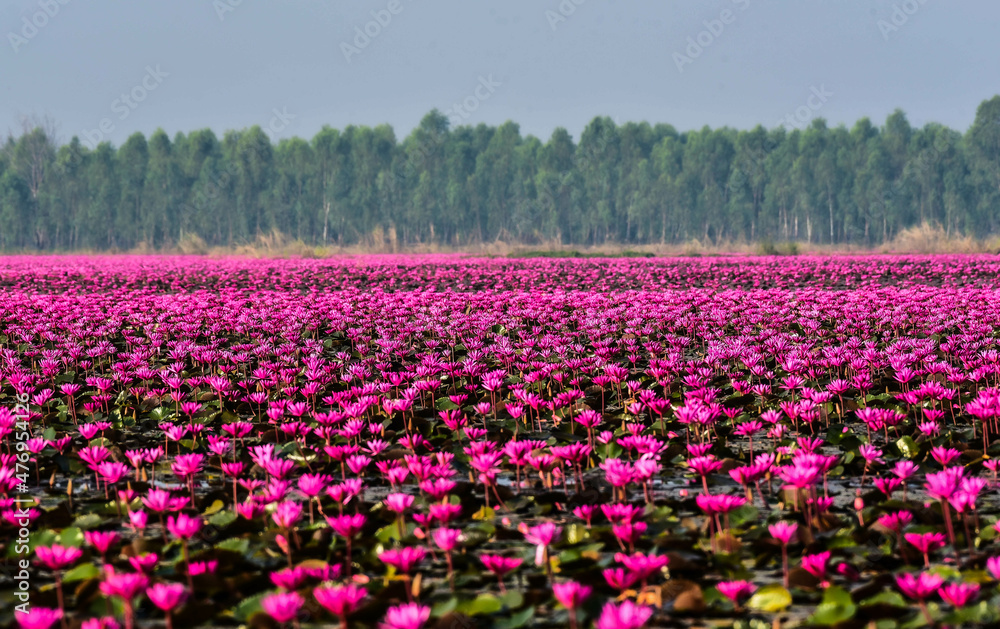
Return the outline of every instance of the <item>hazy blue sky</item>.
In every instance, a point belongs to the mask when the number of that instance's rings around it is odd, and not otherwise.
[[[556,126],[565,126],[576,137],[594,115],[608,115],[617,121],[669,122],[682,131],[700,127],[802,124],[814,115],[849,125],[865,114],[880,124],[895,107],[903,108],[915,126],[934,120],[964,131],[972,122],[977,104],[1000,91],[1000,4],[995,1],[892,0],[796,1],[732,0],[677,2],[658,0],[176,0],[163,1],[3,0],[0,4],[0,31],[6,36],[0,52],[0,129],[15,128],[21,114],[47,114],[57,121],[62,142],[77,134],[120,144],[131,132],[165,128],[170,134],[210,127],[218,132],[259,124],[276,137],[311,136],[323,125],[390,123],[402,138],[435,106],[461,124],[519,122],[523,131],[547,139]]]

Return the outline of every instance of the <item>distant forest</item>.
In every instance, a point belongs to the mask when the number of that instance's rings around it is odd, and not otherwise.
[[[879,127],[865,117],[848,129],[814,118],[806,128],[704,129],[680,133],[668,124],[616,123],[606,117],[595,117],[575,143],[566,129],[556,129],[547,141],[521,134],[517,123],[452,127],[442,113],[432,110],[402,142],[390,126],[324,128],[312,139],[291,138],[274,143],[259,126],[218,136],[208,129],[170,137],[161,130],[149,137],[136,132],[119,148],[105,142],[89,149],[76,137],[60,146],[51,124],[26,123],[0,150],[0,248],[8,251],[148,248],[167,249],[193,234],[213,246],[233,246],[276,231],[311,245],[415,244],[465,245],[495,241],[586,245],[740,241],[795,241],[822,244],[878,245],[910,226],[930,221],[955,234],[982,236],[1000,232],[1000,95],[979,105],[973,126],[964,134],[934,123],[915,129],[898,109]]]

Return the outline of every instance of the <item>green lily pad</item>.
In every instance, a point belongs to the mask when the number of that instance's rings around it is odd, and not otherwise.
[[[822,601],[817,607],[815,613],[810,617],[809,621],[814,624],[829,626],[845,622],[854,617],[857,608],[848,592],[839,586],[834,585],[825,589]]]
[[[85,580],[99,577],[101,573],[99,569],[92,563],[88,562],[77,566],[70,570],[63,576],[62,581],[66,583]]]
[[[789,607],[792,603],[792,598],[790,592],[782,586],[774,584],[763,587],[756,591],[747,603],[747,606],[752,609],[765,612],[777,612]]]

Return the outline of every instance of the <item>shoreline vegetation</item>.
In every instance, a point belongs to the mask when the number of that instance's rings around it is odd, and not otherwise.
[[[807,128],[678,130],[668,124],[614,121],[598,116],[576,138],[560,127],[546,140],[522,133],[517,123],[453,127],[442,113],[432,110],[406,138],[398,138],[390,126],[324,128],[311,139],[297,137],[274,140],[258,127],[218,135],[210,129],[181,133],[135,133],[119,147],[105,141],[89,148],[77,136],[63,144],[54,122],[25,118],[20,134],[0,143],[0,251],[121,251],[242,252],[248,255],[324,255],[364,252],[464,252],[498,256],[527,251],[574,250],[583,253],[643,252],[664,255],[809,251],[991,251],[1000,236],[1000,95],[979,105],[974,124],[964,133],[935,124],[914,127],[898,109],[880,127],[864,117],[849,128],[814,118]]]
[[[628,244],[608,243],[596,246],[567,245],[556,242],[524,244],[500,241],[456,247],[433,243],[402,246],[370,239],[360,244],[345,246],[313,246],[275,230],[243,244],[232,246],[211,246],[195,234],[185,234],[175,246],[154,248],[143,243],[131,249],[46,251],[25,250],[4,252],[3,255],[192,255],[212,257],[293,258],[319,259],[346,256],[398,254],[402,255],[445,254],[486,257],[529,258],[643,258],[668,257],[801,255],[930,254],[1000,254],[1000,236],[981,238],[949,234],[939,225],[925,223],[901,231],[892,241],[873,247],[846,244],[828,245],[795,241],[728,241],[717,243],[704,243],[696,239],[676,244]]]

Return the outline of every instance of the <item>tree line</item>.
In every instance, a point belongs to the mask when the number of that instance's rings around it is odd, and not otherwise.
[[[915,128],[898,109],[879,127],[864,117],[849,129],[814,118],[806,128],[703,129],[681,133],[668,124],[616,123],[604,116],[591,120],[576,143],[566,130],[558,127],[547,141],[521,133],[517,123],[451,127],[444,114],[433,110],[400,142],[390,126],[323,128],[310,140],[295,137],[274,143],[259,126],[218,136],[213,132],[133,134],[118,148],[106,142],[88,148],[76,137],[59,145],[51,124],[26,123],[16,135],[10,132],[0,152],[0,249],[43,250],[170,248],[193,233],[210,245],[238,245],[275,230],[314,245],[434,243],[455,246],[494,241],[587,245],[770,240],[875,245],[916,224],[933,221],[951,233],[978,236],[1000,232],[1000,95],[979,105],[973,125],[964,134],[935,123]]]

